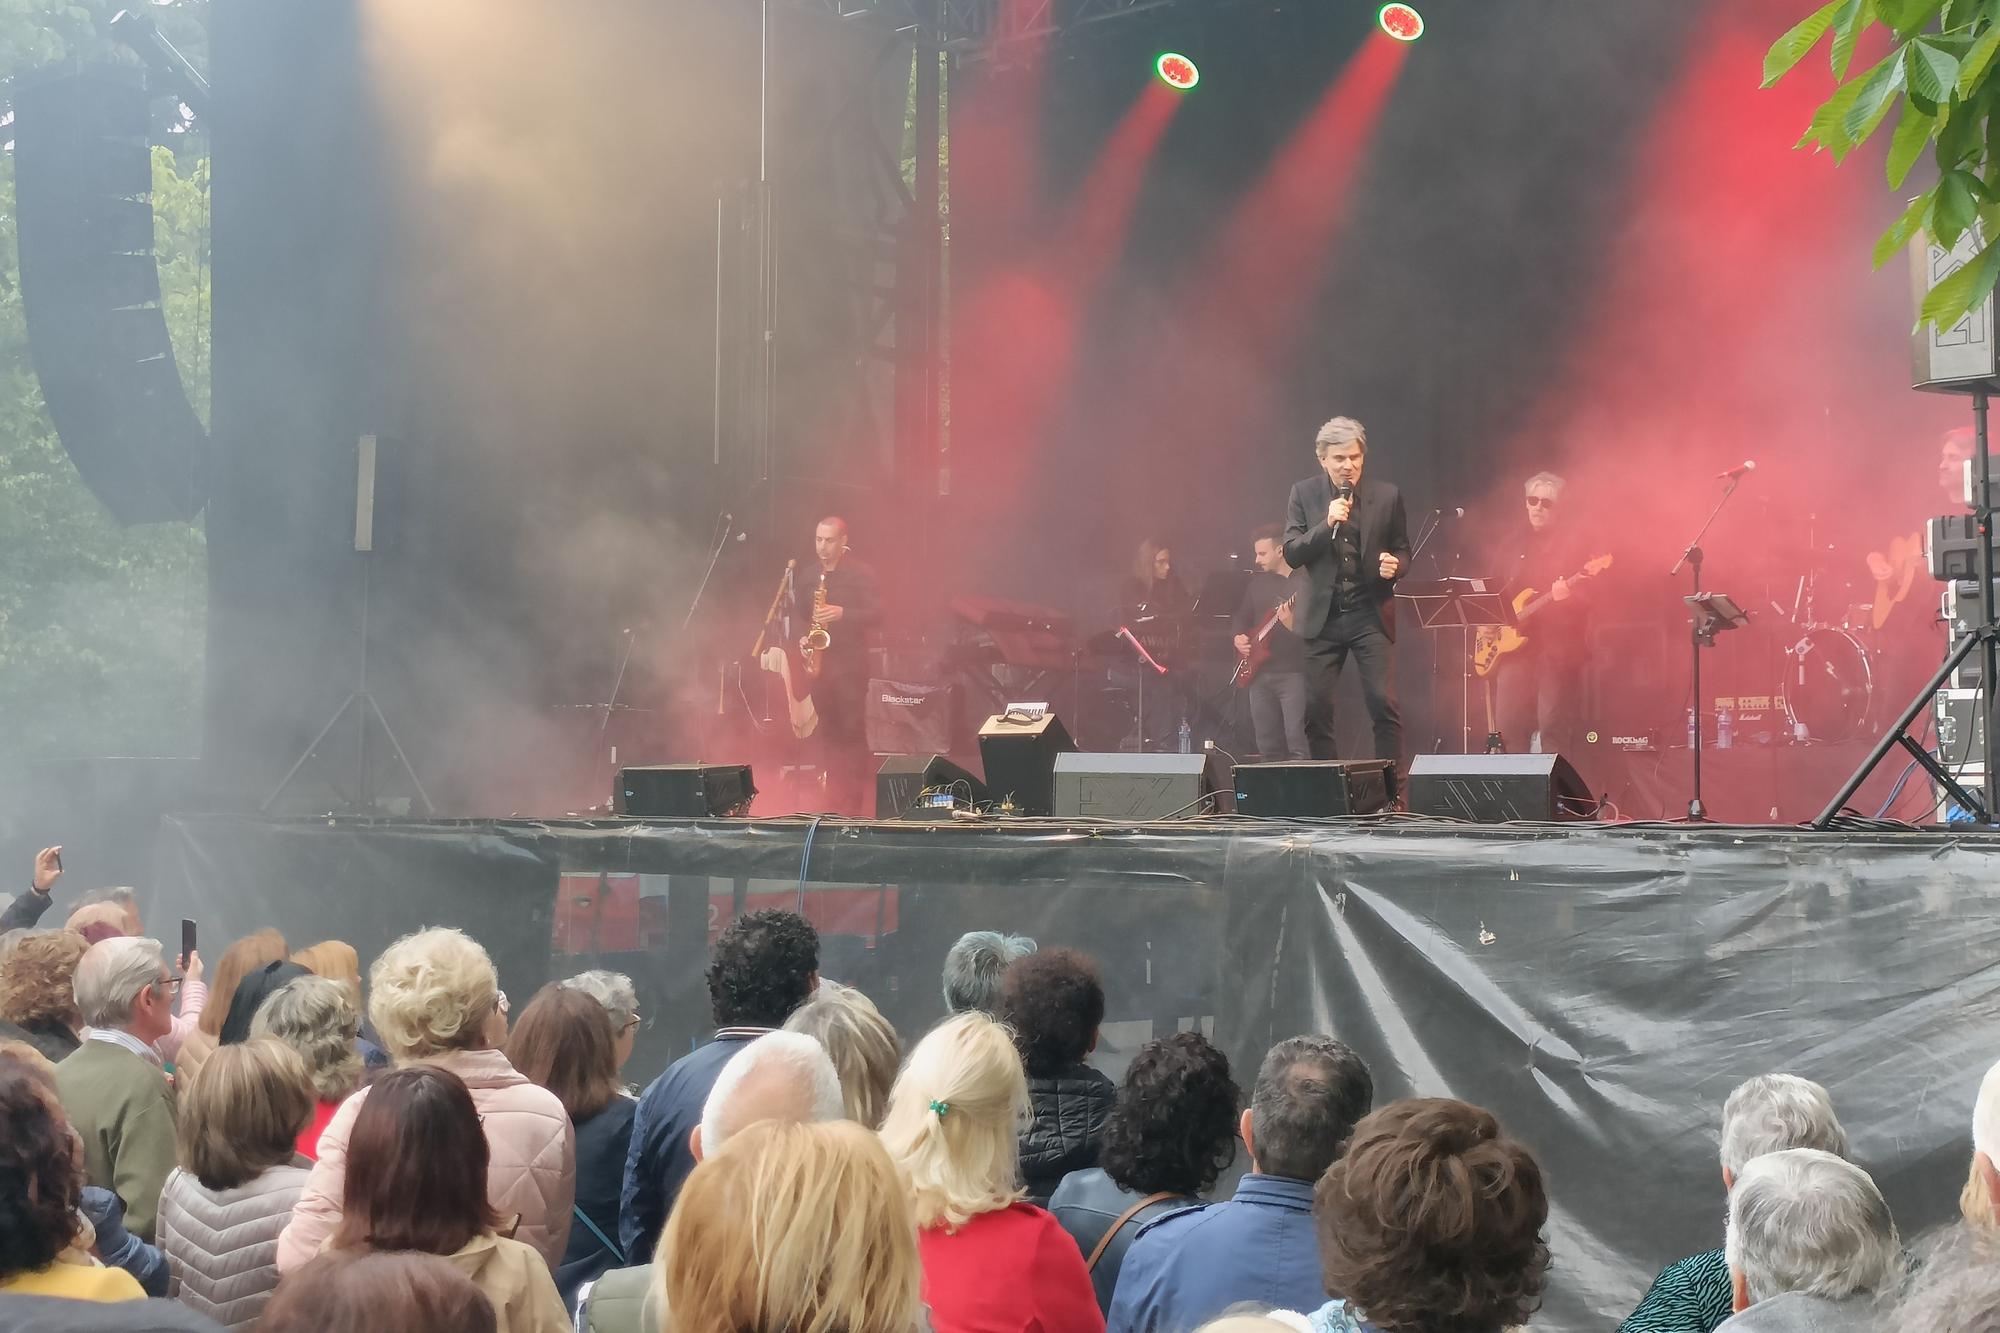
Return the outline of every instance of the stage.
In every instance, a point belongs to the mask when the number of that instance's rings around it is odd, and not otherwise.
[[[1985,835],[1812,833],[1786,828],[1563,825],[1465,826],[1402,817],[1327,823],[1213,819],[1153,826],[1034,820],[974,825],[790,820],[412,822],[171,817],[161,825],[150,917],[193,916],[216,943],[270,924],[299,944],[338,935],[371,957],[396,935],[425,924],[459,924],[487,944],[517,1005],[546,979],[601,965],[633,974],[648,1023],[630,1074],[645,1080],[706,1031],[705,946],[734,912],[773,905],[801,909],[821,930],[823,974],[863,987],[910,1041],[943,1013],[938,974],[946,947],[965,929],[995,928],[1087,950],[1101,962],[1110,1007],[1098,1060],[1115,1078],[1135,1047],[1155,1033],[1199,1023],[1227,1052],[1242,1085],[1271,1041],[1303,1030],[1331,1031],[1363,1053],[1375,1075],[1378,1105],[1409,1094],[1456,1095],[1490,1107],[1538,1152],[1552,1184],[1552,1285],[1538,1328],[1603,1329],[1625,1314],[1662,1263],[1719,1244],[1723,1209],[1714,1135],[1722,1099],[1745,1076],[1780,1069],[1823,1081],[1907,1238],[1951,1216],[1969,1157],[1969,1113],[1978,1078],[2000,1050],[2000,903],[1992,895],[2000,838]]]

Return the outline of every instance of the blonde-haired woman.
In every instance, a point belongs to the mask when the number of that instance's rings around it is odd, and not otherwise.
[[[880,1137],[910,1184],[923,1271],[924,1296],[937,1333],[1029,1327],[1092,1333],[1105,1327],[1082,1255],[1050,1213],[1022,1201],[1018,1182],[1018,1133],[1030,1105],[1024,1067],[1008,1030],[983,1013],[960,1014],[938,1025],[917,1045],[893,1088]]]
[[[403,937],[390,946],[371,968],[369,1014],[382,1041],[397,1066],[430,1065],[456,1074],[469,1088],[489,1147],[488,1202],[498,1214],[519,1216],[514,1237],[534,1247],[553,1269],[566,1247],[575,1189],[574,1131],[559,1099],[517,1072],[491,1038],[492,1020],[505,1003],[492,962],[482,947],[457,929],[434,928]],[[370,1091],[365,1088],[344,1100],[319,1138],[317,1161],[279,1246],[278,1267],[286,1272],[311,1260],[334,1231],[342,1217],[348,1139]]]
[[[850,1121],[798,1125],[765,1120],[744,1129],[694,1169],[679,1195],[654,1261],[653,1298],[674,1333],[913,1333],[922,1327],[922,1278],[907,1194],[890,1158],[874,1135]]]
[[[846,1118],[872,1129],[879,1128],[886,1112],[889,1094],[902,1060],[902,1047],[897,1033],[867,996],[857,989],[823,978],[813,998],[794,1012],[784,1029],[814,1037],[826,1050],[839,1076]]]

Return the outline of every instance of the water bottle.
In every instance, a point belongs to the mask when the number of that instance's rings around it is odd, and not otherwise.
[[[1726,750],[1733,747],[1733,714],[1729,708],[1722,708],[1717,711],[1716,727],[1717,731],[1716,746],[1717,750]]]
[[[1691,750],[1696,747],[1698,722],[1696,709],[1690,706],[1687,716],[1687,747]]]
[[[1178,730],[1178,749],[1180,753],[1185,754],[1191,753],[1192,745],[1192,734],[1190,725],[1187,719],[1183,718],[1180,722]]]

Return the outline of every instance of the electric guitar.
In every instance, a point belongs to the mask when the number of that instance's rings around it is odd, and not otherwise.
[[[1542,592],[1531,588],[1521,590],[1512,601],[1517,626],[1481,629],[1475,643],[1473,661],[1475,672],[1481,678],[1487,677],[1505,654],[1516,651],[1529,640],[1517,627],[1555,601],[1554,591]],[[1613,565],[1613,555],[1607,554],[1591,560],[1580,570],[1562,582],[1573,583],[1598,575]]]
[[[1293,606],[1299,594],[1295,593],[1269,612],[1252,635],[1249,649],[1240,652],[1240,659],[1231,678],[1231,685],[1239,689],[1248,687],[1273,654],[1267,641],[1269,636],[1281,622],[1282,613]]]
[[[1886,569],[1886,575],[1877,577],[1871,618],[1874,629],[1883,629],[1895,608],[1908,596],[1917,571],[1924,566],[1923,543],[1920,535],[1897,537],[1891,543],[1887,553],[1871,552],[1869,558],[1870,570]]]

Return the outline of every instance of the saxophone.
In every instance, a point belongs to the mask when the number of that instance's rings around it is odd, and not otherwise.
[[[831,646],[832,640],[828,629],[816,620],[800,641],[800,656],[808,679],[818,679],[823,667],[823,654]],[[813,597],[813,611],[815,615],[826,606],[825,573],[822,569]]]

